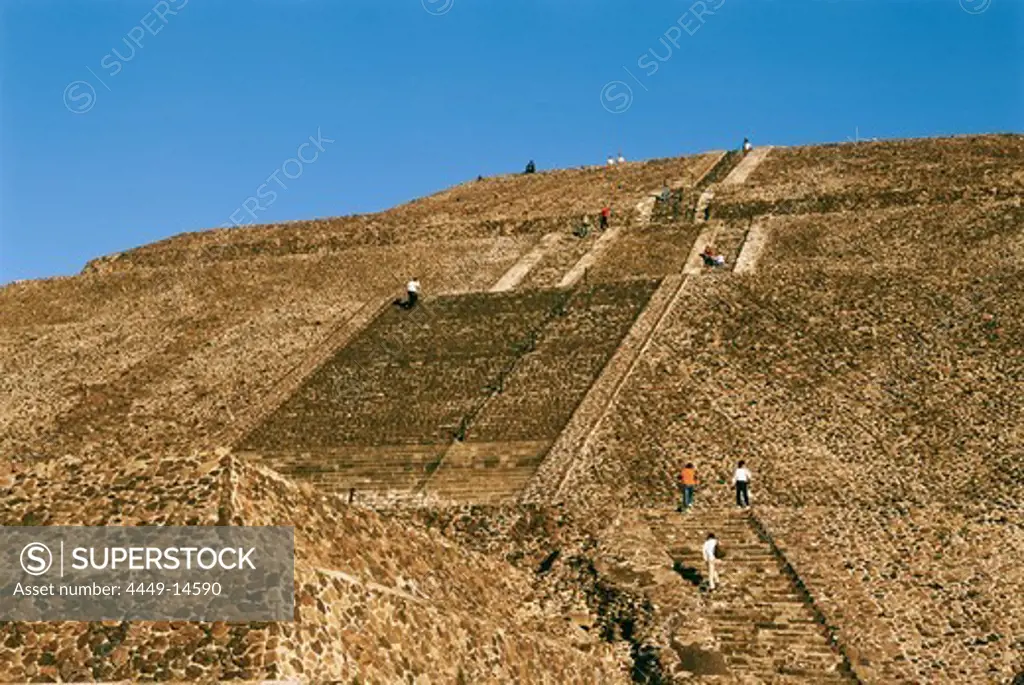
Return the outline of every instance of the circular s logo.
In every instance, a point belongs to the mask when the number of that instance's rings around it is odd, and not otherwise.
[[[53,557],[51,552],[45,544],[37,542],[33,542],[25,546],[21,551],[20,560],[21,565],[24,571],[30,575],[37,576],[44,574],[51,568],[53,561]]]
[[[623,113],[629,109],[633,100],[633,92],[630,86],[625,82],[616,80],[608,82],[602,89],[600,95],[601,103],[605,110],[610,113],[617,114]]]
[[[63,99],[66,108],[73,113],[78,114],[84,114],[91,110],[95,104],[96,100],[96,92],[94,87],[87,81],[78,80],[68,84],[64,91]]]
[[[421,4],[426,12],[435,16],[441,16],[448,13],[454,5],[454,0],[421,0]]]
[[[990,7],[992,0],[960,0],[960,7],[966,12],[970,14],[979,14],[985,12]]]

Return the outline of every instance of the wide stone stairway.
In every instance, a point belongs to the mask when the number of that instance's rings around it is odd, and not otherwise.
[[[499,502],[513,497],[529,481],[640,313],[658,285],[657,280],[639,280],[597,284],[575,293],[562,315],[551,320],[530,351],[520,357],[514,368],[468,423],[462,439],[453,443],[444,454],[439,467],[424,483],[423,490],[428,496],[463,502]]]
[[[447,500],[462,502],[497,502],[513,497],[530,478],[658,286],[656,278],[609,283],[580,284],[573,288],[477,293],[430,298],[409,312],[387,306],[370,324],[308,376],[296,391],[240,442],[239,453],[331,491],[346,493],[362,501]]]
[[[686,514],[668,510],[645,510],[639,514],[659,544],[663,546],[686,592],[699,594],[700,621],[710,632],[712,648],[724,657],[724,668],[704,670],[704,675],[733,676],[733,682],[768,683],[854,683],[859,681],[848,669],[841,654],[831,645],[826,626],[821,623],[809,598],[786,571],[785,561],[759,533],[748,512],[731,508],[703,507],[698,503],[694,510]],[[720,581],[715,592],[707,589],[701,547],[708,534],[714,532],[725,555],[718,563]],[[695,665],[695,675],[701,675],[700,665]]]

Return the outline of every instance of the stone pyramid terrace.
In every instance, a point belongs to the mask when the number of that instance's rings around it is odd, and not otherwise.
[[[92,261],[75,277],[13,283],[0,289],[0,525],[292,525],[296,531],[294,622],[0,622],[0,682],[283,680],[358,683],[1008,683],[1024,670],[1024,411],[1024,136],[992,135],[726,152],[475,180],[381,213],[186,234]],[[696,463],[701,481],[693,511],[679,513],[675,475],[686,460]],[[699,547],[710,531],[722,541],[721,588],[709,593]],[[735,509],[729,480],[739,458],[753,469],[752,509]],[[613,212],[610,229],[577,239],[572,229],[609,202]],[[390,305],[412,273],[424,284],[424,299],[409,312]],[[699,253],[709,245],[726,258],[723,267],[705,268]]]

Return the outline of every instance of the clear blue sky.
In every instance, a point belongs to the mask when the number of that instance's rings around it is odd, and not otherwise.
[[[1024,0],[675,0],[164,0],[0,0],[0,281],[77,272],[87,259],[178,233],[235,222],[267,222],[379,210],[473,177],[520,170],[530,157],[542,168],[597,163],[620,148],[631,159],[677,155],[736,145],[747,134],[755,142],[788,145],[866,137],[904,137],[1023,130],[1024,112]],[[309,163],[285,162],[299,154]]]

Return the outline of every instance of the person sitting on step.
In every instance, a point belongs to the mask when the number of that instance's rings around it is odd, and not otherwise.
[[[573,235],[578,238],[586,238],[591,231],[591,220],[589,215],[584,214],[582,218],[581,223],[576,226],[573,231]]]
[[[534,161],[530,160],[526,166],[524,173],[527,174],[532,174],[536,172],[536,167]]]
[[[395,299],[393,304],[403,309],[412,309],[417,303],[421,286],[418,277],[414,276],[407,284],[406,288],[407,292],[407,300]]]
[[[710,245],[705,247],[704,251],[700,255],[703,261],[704,265],[710,268],[725,266],[725,258],[723,255],[715,253],[713,246]]]
[[[748,138],[745,137],[743,143],[742,150],[744,155],[748,154],[752,150],[752,146]]]

